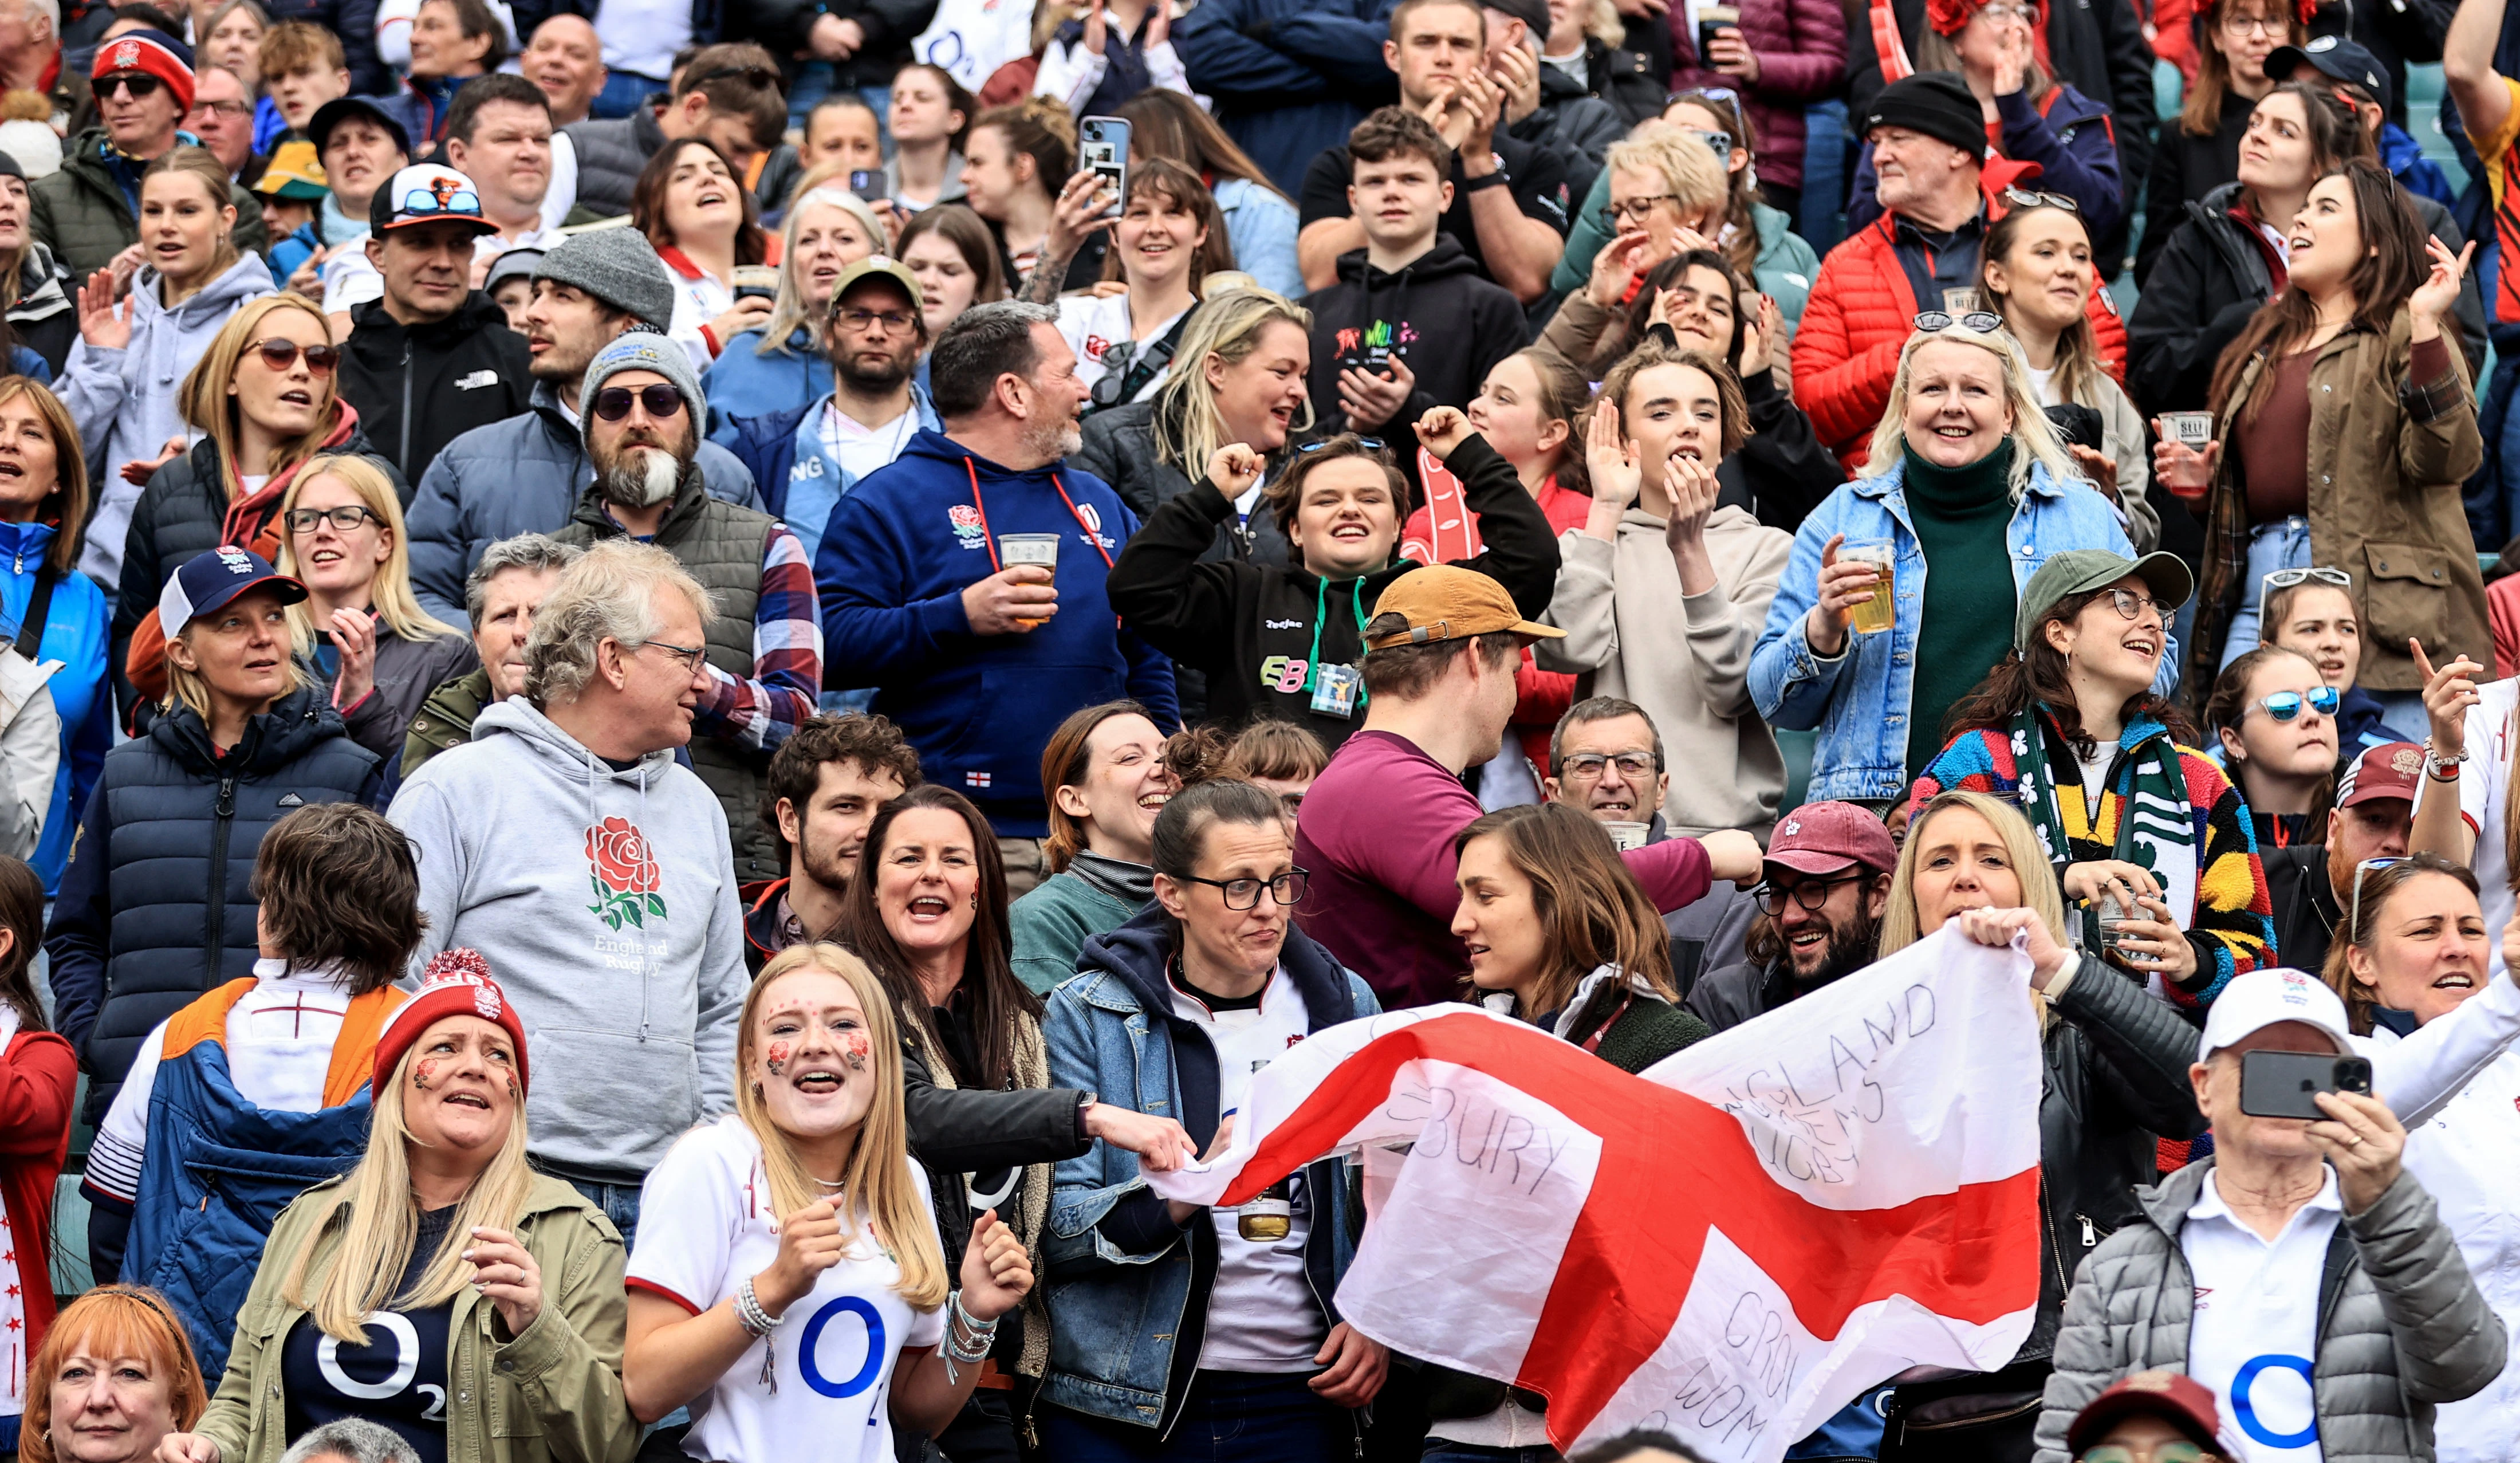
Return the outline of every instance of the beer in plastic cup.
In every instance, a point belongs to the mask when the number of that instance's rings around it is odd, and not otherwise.
[[[1019,565],[1037,565],[1055,571],[1061,534],[1055,533],[1007,533],[997,536],[1002,567],[1011,568]],[[1028,627],[1045,622],[1041,619],[1020,618],[1017,622]]]
[[[1643,846],[1648,839],[1650,823],[1630,821],[1604,821],[1602,825],[1612,837],[1615,846],[1623,852]]]
[[[1850,625],[1856,633],[1870,634],[1891,630],[1895,621],[1895,546],[1888,540],[1848,541],[1839,548],[1839,561],[1870,564],[1876,568],[1876,582],[1870,597],[1852,606],[1850,610]]]

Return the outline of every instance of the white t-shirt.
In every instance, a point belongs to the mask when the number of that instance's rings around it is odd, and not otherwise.
[[[2090,758],[2077,758],[2087,804],[2087,818],[2095,821],[2101,797],[2106,785],[2107,776],[2119,749],[2114,742],[2095,740],[2093,756]]]
[[[1309,1225],[1301,1172],[1289,1179],[1294,1207],[1287,1235],[1277,1241],[1248,1241],[1239,1236],[1238,1210],[1219,1207],[1208,1212],[1218,1244],[1218,1266],[1208,1303],[1206,1327],[1198,1363],[1201,1369],[1252,1373],[1308,1372],[1328,1329],[1303,1268]],[[1216,1010],[1174,987],[1174,1015],[1203,1028],[1218,1064],[1220,1117],[1239,1109],[1253,1073],[1305,1037],[1309,1016],[1299,991],[1282,967],[1274,972],[1257,1007]]]
[[[287,961],[265,958],[255,963],[256,984],[230,1007],[224,1033],[230,1078],[241,1096],[264,1109],[300,1113],[320,1111],[334,1047],[350,1002],[347,974],[335,964],[290,972]],[[164,1047],[166,1023],[161,1022],[144,1041],[91,1147],[86,1178],[101,1190],[127,1201],[135,1201],[144,1159],[152,1091]]]
[[[382,297],[383,288],[381,273],[367,255],[361,241],[345,248],[338,247],[319,268],[318,278],[323,294],[322,308],[326,314],[344,313],[356,306]]]
[[[683,1444],[692,1457],[706,1459],[812,1458],[817,1463],[889,1463],[893,1455],[887,1401],[893,1368],[903,1348],[934,1348],[943,1337],[944,1311],[914,1312],[895,1288],[901,1270],[861,1217],[858,1241],[846,1258],[822,1273],[811,1293],[791,1306],[765,1344],[773,1348],[775,1388],[764,1385],[758,1346],[747,1349],[691,1408],[696,1420]],[[649,1175],[643,1187],[637,1241],[627,1266],[627,1286],[663,1297],[697,1314],[733,1298],[742,1282],[768,1267],[779,1254],[772,1200],[759,1143],[737,1116],[729,1114],[685,1134]],[[904,1160],[920,1198],[921,1223],[934,1226],[925,1175]]]
[[[2186,1370],[2191,1377],[2214,1390],[2221,1414],[2243,1443],[2244,1463],[2321,1463],[2311,1387],[2317,1351],[2318,1309],[2325,1254],[2342,1213],[2336,1174],[2328,1168],[2319,1194],[2296,1212],[2271,1244],[2234,1217],[2211,1175],[2189,1212],[2180,1239],[2196,1293]]]
[[[673,312],[667,335],[685,345],[696,371],[705,373],[716,354],[701,332],[704,325],[735,306],[736,301],[730,286],[703,270],[687,275],[668,261],[661,265],[675,293]],[[719,340],[716,346],[721,349],[727,343]]]
[[[2053,384],[2054,368],[2044,370],[2031,366],[2029,373],[2032,381],[2034,396],[2044,405],[2050,406],[2062,404]]]
[[[1125,294],[1105,297],[1071,296],[1060,298],[1058,330],[1078,358],[1076,375],[1089,389],[1105,374],[1104,355],[1111,346],[1133,341],[1134,335]],[[1181,319],[1186,310],[1160,322],[1137,346],[1140,355],[1153,348]],[[1164,369],[1148,378],[1132,400],[1148,399],[1170,373],[1170,361]]]
[[[628,71],[661,82],[670,75],[675,54],[693,41],[692,7],[688,0],[605,0],[593,14],[606,67],[612,71]]]
[[[916,409],[906,410],[891,422],[871,429],[839,410],[835,402],[827,402],[818,424],[821,439],[854,480],[860,480],[897,459],[911,437],[920,430]]]
[[[2515,706],[2520,706],[2520,679],[2505,678],[2479,687],[2480,701],[2466,711],[2464,725],[2468,762],[2461,767],[2457,783],[2461,814],[2476,839],[2469,865],[2481,885],[2480,901],[2488,932],[2501,932],[2515,916],[2515,901],[2506,854],[2507,814],[2506,800],[2514,744]],[[2499,937],[2488,940],[2490,974],[2498,980],[2505,968]],[[2436,790],[2429,775],[2420,778],[2415,807]]]

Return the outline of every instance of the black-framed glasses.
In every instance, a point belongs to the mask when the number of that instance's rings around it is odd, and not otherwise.
[[[1602,210],[1601,217],[1615,233],[1630,215],[1642,218],[1650,215],[1655,205],[1680,202],[1678,195],[1656,195],[1608,204]]]
[[[204,100],[196,103],[191,114],[196,115],[208,114],[232,119],[244,117],[251,110],[247,102],[233,100]]]
[[[1828,880],[1812,879],[1803,881],[1787,889],[1764,881],[1749,892],[1761,910],[1771,918],[1781,915],[1788,899],[1808,912],[1822,908],[1835,887],[1863,882],[1868,875],[1859,871]]]
[[[2004,327],[2001,316],[1990,311],[1976,310],[1957,315],[1941,310],[1928,310],[1913,316],[1912,325],[1916,331],[1930,334],[1950,329],[1957,325],[1979,335],[1991,335],[1999,332]]]
[[[425,215],[441,213],[479,216],[482,206],[477,192],[461,189],[451,190],[441,202],[433,190],[427,188],[409,190],[403,197],[397,211],[409,215]]]
[[[330,344],[301,345],[279,337],[256,343],[248,348],[259,354],[269,369],[284,373],[292,369],[302,354],[311,373],[318,375],[331,375],[337,370],[340,356],[338,348]]]
[[[149,72],[114,72],[93,82],[93,94],[101,100],[112,97],[119,90],[124,90],[133,99],[144,99],[156,94],[163,83],[159,77]]]
[[[2058,193],[2028,190],[2015,185],[2007,185],[2002,191],[2002,198],[2010,206],[2021,208],[2045,206],[2058,209],[2080,215],[2079,202],[2069,196]]]
[[[1588,781],[1598,779],[1608,765],[1615,763],[1622,775],[1630,779],[1642,779],[1652,775],[1658,771],[1654,757],[1648,753],[1631,752],[1613,755],[1595,753],[1577,754],[1564,757],[1560,764],[1561,776],[1569,776]]]
[[[916,313],[905,311],[878,311],[858,308],[833,311],[832,322],[860,332],[866,332],[880,324],[885,333],[907,333],[917,329],[921,317]]]
[[[2383,856],[2364,860],[2356,865],[2353,880],[2353,894],[2349,918],[2348,935],[2349,943],[2359,942],[2360,906],[2366,876],[2407,861],[2407,856]]]
[[[285,516],[288,528],[292,535],[302,535],[313,532],[320,523],[328,523],[338,532],[345,534],[356,530],[363,523],[374,521],[382,526],[385,521],[373,511],[361,505],[344,505],[329,509],[298,508],[290,510]]]
[[[683,647],[652,639],[642,642],[640,648],[656,648],[664,651],[683,663],[687,673],[697,674],[702,667],[706,647]]]
[[[2124,619],[2132,622],[2141,619],[2146,612],[2152,613],[2157,620],[2166,621],[2157,601],[2151,597],[2122,588],[2114,588],[2105,592],[2106,600]]]
[[[661,421],[677,416],[684,409],[684,400],[678,389],[669,383],[656,383],[635,389],[625,387],[606,387],[597,392],[593,404],[596,415],[606,422],[620,422],[628,416],[634,398],[650,418]]]
[[[2253,706],[2264,710],[2271,719],[2280,724],[2289,723],[2297,719],[2305,708],[2322,716],[2334,716],[2341,703],[2341,693],[2333,687],[2322,686],[2307,694],[2288,691],[2273,693],[2258,700]]]
[[[1301,901],[1308,886],[1309,872],[1300,867],[1267,880],[1248,878],[1221,881],[1192,875],[1184,877],[1183,882],[1215,888],[1220,891],[1226,907],[1233,911],[1247,911],[1257,907],[1261,892],[1265,888],[1275,902],[1282,907],[1292,907]]]

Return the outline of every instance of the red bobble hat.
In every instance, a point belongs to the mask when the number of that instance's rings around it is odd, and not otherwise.
[[[450,1016],[472,1015],[497,1024],[509,1033],[515,1046],[518,1083],[520,1092],[528,1087],[526,1035],[519,1014],[491,976],[484,958],[474,949],[455,946],[439,953],[425,965],[421,989],[393,1012],[376,1042],[373,1083],[380,1088],[389,1081],[403,1055],[433,1023]]]
[[[100,78],[112,73],[135,71],[153,75],[168,87],[182,112],[190,112],[195,98],[196,80],[191,50],[181,43],[150,29],[120,35],[97,47],[90,78]]]

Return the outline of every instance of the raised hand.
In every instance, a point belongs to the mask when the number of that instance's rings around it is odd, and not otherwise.
[[[1815,654],[1833,659],[1845,649],[1852,607],[1869,599],[1879,585],[1879,566],[1862,561],[1841,561],[1838,553],[1844,542],[1844,534],[1834,535],[1823,548],[1822,561],[1816,588],[1817,602],[1805,619],[1806,640]]]
[[[1220,494],[1229,501],[1237,500],[1261,479],[1266,463],[1260,454],[1246,444],[1236,442],[1220,446],[1209,460],[1207,479]]]
[[[1104,55],[1107,42],[1108,22],[1104,0],[1092,0],[1083,26],[1083,43],[1090,53],[1099,57]]]
[[[1618,407],[1605,398],[1595,405],[1586,429],[1586,462],[1595,503],[1622,511],[1637,501],[1641,492],[1642,475],[1635,448],[1622,439]]]
[[[532,1255],[507,1230],[477,1226],[471,1231],[472,1243],[463,1257],[474,1264],[472,1284],[492,1303],[511,1338],[521,1335],[538,1316],[543,1303],[540,1267]]]
[[[2428,322],[2435,327],[2456,306],[2461,281],[2471,261],[2476,246],[2471,240],[2454,256],[2438,238],[2427,236],[2426,245],[2431,266],[2427,277],[2408,298],[2408,309],[2418,322]]]
[[[819,1199],[781,1219],[779,1226],[779,1245],[776,1257],[768,1267],[753,1277],[755,1299],[774,1319],[812,1291],[822,1273],[841,1261],[846,1252],[833,1199]]]
[[[339,658],[333,704],[345,712],[356,706],[374,690],[377,642],[374,618],[364,610],[341,608],[335,611],[328,628]]]
[[[1465,417],[1460,410],[1449,406],[1436,406],[1425,412],[1414,426],[1415,433],[1421,444],[1441,462],[1449,460],[1450,456],[1471,433]]]
[[[2418,639],[2409,636],[2408,647],[2424,684],[2422,697],[2430,726],[2430,748],[2438,757],[2455,761],[2464,752],[2465,711],[2481,700],[2476,678],[2487,668],[2459,653],[2436,670]]]
[[[79,328],[83,340],[94,349],[127,349],[132,338],[132,314],[135,303],[126,296],[117,300],[118,288],[112,269],[100,269],[91,274],[87,282],[79,288],[77,303]]]
[[[2341,1091],[2315,1093],[2314,1100],[2329,1120],[2311,1122],[2304,1131],[2335,1168],[2346,1213],[2363,1213],[2392,1186],[2401,1170],[2406,1132],[2386,1104],[2376,1097]]]
[[[1619,234],[1596,254],[1586,288],[1587,297],[1595,304],[1604,309],[1616,308],[1621,301],[1632,279],[1648,265],[1652,246],[1650,236],[1641,229],[1629,229]]]
[[[1722,491],[1714,470],[1698,458],[1676,455],[1665,460],[1664,487],[1672,506],[1666,525],[1666,541],[1676,549],[1685,544],[1702,544],[1705,526]]]
[[[974,1321],[991,1322],[1015,1308],[1033,1286],[1034,1277],[1029,1257],[1021,1241],[992,1209],[984,1212],[974,1223],[959,1272],[964,1307]]]

